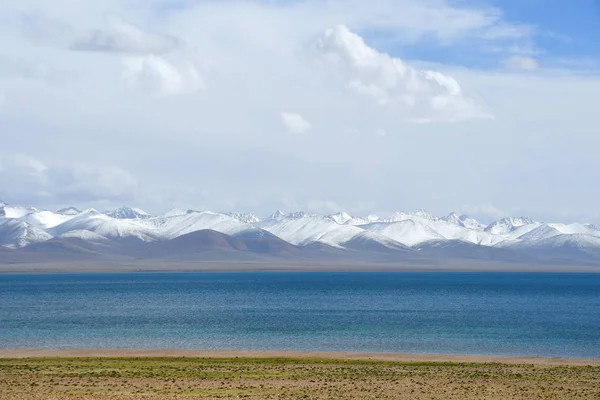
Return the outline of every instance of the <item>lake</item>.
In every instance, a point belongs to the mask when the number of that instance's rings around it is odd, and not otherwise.
[[[180,273],[0,275],[0,348],[95,348],[224,349],[377,352],[584,357],[600,358],[600,274],[498,273],[322,273]]]

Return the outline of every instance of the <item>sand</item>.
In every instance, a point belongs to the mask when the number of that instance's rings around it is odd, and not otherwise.
[[[587,366],[600,366],[600,359],[559,358],[502,356],[452,355],[418,354],[376,353],[328,352],[274,351],[228,350],[182,350],[114,349],[76,349],[54,350],[32,349],[0,349],[0,359],[15,358],[39,358],[43,357],[60,358],[103,357],[116,358],[214,358],[282,358],[305,359],[311,358],[341,360],[363,360],[397,362],[417,362],[488,363],[548,365]]]

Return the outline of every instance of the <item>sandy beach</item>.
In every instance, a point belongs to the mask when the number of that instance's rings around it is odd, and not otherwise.
[[[0,359],[17,358],[153,358],[276,358],[301,359],[363,360],[394,362],[420,363],[424,362],[445,363],[492,363],[515,364],[579,366],[600,366],[600,359],[562,358],[552,358],[521,356],[493,356],[461,355],[411,354],[381,353],[324,352],[274,351],[226,350],[158,350],[136,349],[75,349],[55,350],[33,349],[0,349]]]

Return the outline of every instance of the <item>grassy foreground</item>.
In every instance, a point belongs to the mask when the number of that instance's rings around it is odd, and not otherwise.
[[[227,359],[175,358],[41,358],[37,359],[0,359],[0,400],[29,399],[90,399],[160,400],[168,399],[433,399],[600,399],[600,366],[567,366],[464,363],[412,363],[321,359],[231,358]]]

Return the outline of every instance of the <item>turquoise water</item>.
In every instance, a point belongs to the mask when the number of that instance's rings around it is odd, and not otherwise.
[[[6,275],[0,275],[0,348],[145,348],[290,350],[515,355],[589,357],[600,358],[600,274],[438,273],[165,273],[158,274]]]

